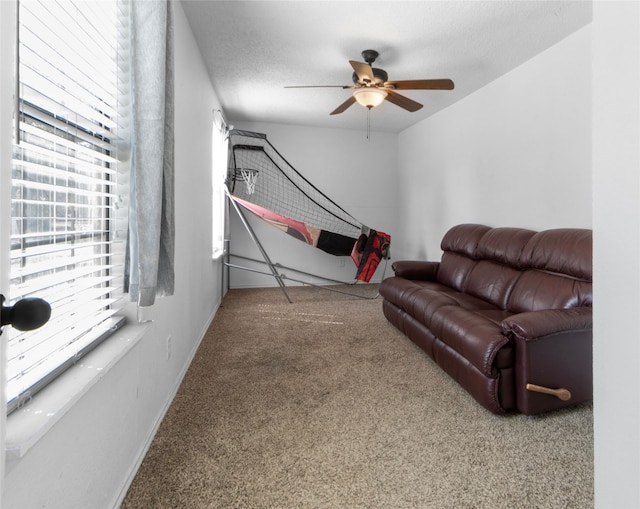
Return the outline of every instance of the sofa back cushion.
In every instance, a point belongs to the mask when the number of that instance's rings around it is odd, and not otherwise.
[[[531,230],[519,228],[500,227],[502,228],[492,228],[484,234],[478,243],[475,257],[478,259],[488,259],[515,268],[519,268],[522,254],[525,247],[528,243],[537,233]]]
[[[548,309],[568,309],[573,307],[592,306],[592,291],[590,282],[578,280],[567,276],[532,269],[524,272],[515,284],[508,301],[507,308],[514,313],[520,313],[528,311],[536,311]]]
[[[592,231],[585,229],[556,229],[539,232],[517,228],[496,228],[475,224],[463,224],[452,227],[444,236],[441,245],[443,253],[437,275],[438,282],[491,303],[498,307],[517,313],[545,309],[553,309],[592,305]]]
[[[584,229],[556,229],[539,232],[528,241],[520,257],[520,267],[523,272],[512,289],[507,305],[508,309],[516,313],[546,309],[565,309],[573,307],[592,305],[592,231]]]
[[[469,258],[465,255],[454,252],[444,251],[437,274],[437,281],[442,284],[462,292],[465,287],[465,283],[470,272],[475,265],[475,260]]]
[[[530,268],[563,274],[591,282],[592,278],[592,231],[587,229],[553,229],[536,233],[527,243],[520,257],[520,267],[524,269]]]
[[[502,309],[506,309],[510,293],[521,273],[519,269],[519,261],[524,248],[528,241],[537,233],[531,230],[516,228],[493,228],[485,233],[478,243],[475,256],[478,261],[470,272],[466,282],[465,291],[470,294],[492,303]]]
[[[467,277],[465,288],[465,292],[488,302],[502,309],[506,309],[508,300],[510,293],[521,273],[520,271],[511,267],[489,260],[478,260]]]
[[[474,224],[462,224],[453,227],[445,234],[441,242],[441,247],[443,254],[437,276],[438,282],[460,291],[464,291],[465,283],[469,273],[475,264],[476,252],[478,244],[485,233],[491,229],[487,226]]]
[[[505,310],[510,292],[520,274],[519,260],[524,247],[536,232],[518,228],[491,228],[483,225],[466,224],[453,227],[444,237],[442,243],[443,255],[437,278],[442,283],[491,303]]]

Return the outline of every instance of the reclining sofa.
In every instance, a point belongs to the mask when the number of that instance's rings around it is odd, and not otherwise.
[[[592,400],[592,231],[584,229],[556,229],[538,232],[517,228],[494,228],[477,224],[462,224],[452,228],[443,236],[441,261],[397,261],[392,264],[395,275],[382,281],[379,288],[385,317],[425,352],[483,406],[495,414],[518,411],[528,416]]]

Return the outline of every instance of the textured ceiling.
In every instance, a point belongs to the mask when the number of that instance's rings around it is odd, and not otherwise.
[[[454,91],[402,91],[405,95],[425,106],[412,114],[386,101],[371,112],[371,125],[374,130],[398,132],[452,104],[548,48],[591,21],[591,1],[460,0],[438,1],[362,1],[180,0],[183,6],[227,118],[233,121],[256,121],[336,128],[366,129],[367,110],[356,103],[342,114],[330,116],[330,112],[346,99],[352,91],[339,88],[284,89],[288,85],[350,85],[352,72],[349,60],[363,61],[361,51],[375,48],[380,54],[374,65],[387,71],[390,80],[449,78],[456,82]]]

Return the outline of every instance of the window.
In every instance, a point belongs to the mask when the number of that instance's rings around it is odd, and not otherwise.
[[[225,220],[226,216],[225,211],[225,202],[226,198],[224,189],[224,185],[227,174],[228,132],[228,127],[224,119],[220,110],[214,110],[214,119],[212,133],[212,188],[213,196],[212,205],[213,215],[212,250],[214,259],[223,255],[224,248]]]
[[[121,138],[123,97],[119,92],[127,61],[126,44],[118,44],[126,31],[126,3],[113,1],[20,0],[18,31],[18,113],[13,155],[11,200],[12,218],[9,297],[11,304],[26,296],[44,297],[52,306],[51,320],[40,329],[23,333],[9,328],[5,332],[8,338],[7,399],[9,413],[23,404],[36,392],[118,328],[125,319],[117,314],[123,305],[123,267],[126,233],[126,192],[123,188],[124,167],[118,159],[127,150]]]

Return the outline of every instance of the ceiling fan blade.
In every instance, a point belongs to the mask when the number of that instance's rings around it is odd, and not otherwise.
[[[350,85],[300,85],[296,86],[284,86],[284,88],[337,88],[348,89],[355,88],[354,86]]]
[[[370,65],[365,63],[350,60],[349,62],[353,68],[360,82],[367,82],[374,83],[374,77],[372,69]]]
[[[343,112],[354,103],[356,102],[356,98],[352,95],[333,111],[329,115],[334,115],[339,114]]]
[[[390,87],[397,90],[450,90],[454,89],[454,84],[452,80],[448,79],[425,79],[421,80],[413,80],[389,81],[384,83],[385,87]]]
[[[396,93],[389,89],[387,89],[387,96],[384,98],[388,101],[402,108],[411,112],[415,112],[423,107],[423,105],[404,96]]]

